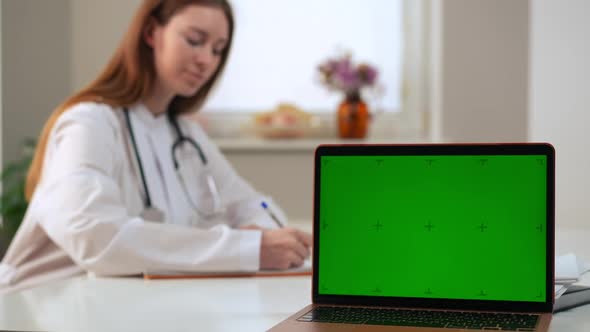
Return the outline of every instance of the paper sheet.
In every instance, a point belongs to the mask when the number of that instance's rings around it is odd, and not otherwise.
[[[568,288],[564,285],[555,285],[555,299],[558,299],[567,289]]]
[[[567,254],[556,257],[555,264],[555,283],[566,284],[577,282],[582,273],[583,273],[587,270],[585,265],[572,253]]]

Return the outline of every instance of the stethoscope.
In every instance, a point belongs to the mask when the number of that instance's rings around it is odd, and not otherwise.
[[[167,118],[176,133],[177,138],[173,143],[171,149],[171,155],[176,175],[187,199],[187,200],[197,214],[204,217],[211,217],[223,212],[221,201],[217,185],[212,175],[206,171],[202,172],[209,191],[209,198],[213,201],[209,204],[203,204],[207,206],[198,207],[190,195],[183,177],[176,154],[177,149],[186,143],[193,147],[197,152],[200,159],[206,170],[208,165],[208,161],[199,144],[193,139],[183,134],[176,118],[171,112],[167,112]],[[152,221],[163,221],[164,217],[164,213],[158,208],[153,206],[149,190],[146,179],[142,161],[139,152],[128,109],[123,109],[133,149],[136,159],[145,196],[144,203],[144,209],[141,214],[145,219]],[[202,202],[208,199],[203,197]]]

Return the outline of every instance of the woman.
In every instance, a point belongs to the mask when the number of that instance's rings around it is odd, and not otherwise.
[[[50,280],[90,272],[100,275],[134,275],[150,270],[207,271],[277,269],[300,266],[308,255],[312,242],[309,234],[290,228],[277,228],[269,213],[260,206],[265,199],[239,177],[197,124],[187,120],[181,116],[201,106],[225,65],[233,37],[233,15],[226,0],[144,0],[119,47],[103,72],[93,83],[67,100],[54,113],[45,125],[27,180],[26,194],[31,203],[22,224],[0,265],[0,287],[22,288]],[[282,216],[279,208],[271,204],[269,209]]]

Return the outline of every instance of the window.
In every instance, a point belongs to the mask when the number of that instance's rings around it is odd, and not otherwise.
[[[437,15],[429,0],[233,0],[237,26],[233,49],[224,74],[199,115],[210,135],[221,138],[242,136],[246,127],[247,136],[251,134],[252,113],[274,110],[281,103],[292,103],[321,120],[321,127],[312,136],[317,137],[336,138],[335,112],[343,97],[340,93],[328,91],[319,81],[317,70],[320,63],[343,52],[351,52],[354,62],[368,62],[379,69],[379,82],[385,87],[382,98],[365,98],[372,112],[378,112],[371,124],[368,138],[411,140],[427,139],[430,117],[428,109],[430,93],[429,82],[432,73],[430,51],[435,45],[430,35],[432,29],[431,20]]]
[[[234,0],[232,4],[235,12],[236,28],[233,48],[224,75],[204,108],[205,112],[220,112],[245,113],[271,110],[280,103],[286,102],[295,104],[306,111],[316,113],[333,112],[342,98],[341,94],[328,91],[318,80],[317,67],[321,62],[342,52],[350,52],[355,62],[365,62],[375,65],[379,71],[379,81],[384,87],[383,96],[377,100],[370,98],[369,103],[377,101],[375,105],[387,112],[395,112],[400,110],[400,90],[402,55],[402,0]]]

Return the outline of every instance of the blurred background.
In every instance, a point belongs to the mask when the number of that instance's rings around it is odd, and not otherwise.
[[[313,152],[317,144],[346,142],[405,143],[442,142],[507,142],[540,141],[553,143],[557,151],[557,225],[590,227],[590,141],[588,128],[590,121],[590,44],[587,39],[590,34],[590,2],[581,0],[233,0],[237,25],[234,47],[225,74],[205,107],[194,118],[202,124],[239,172],[259,190],[272,196],[293,220],[310,222],[312,217]],[[19,182],[24,172],[31,143],[27,139],[36,138],[49,114],[65,98],[95,78],[117,46],[140,0],[0,0],[1,53],[0,57],[1,155],[3,168],[11,177],[3,179],[3,194],[10,192],[9,200],[3,199],[3,211],[9,206],[15,214],[23,208],[18,198]],[[342,140],[337,131],[336,112],[344,95],[322,86],[317,67],[326,60],[347,53],[356,63],[367,63],[377,68],[379,85],[362,93],[372,115],[366,137],[359,140]]]

